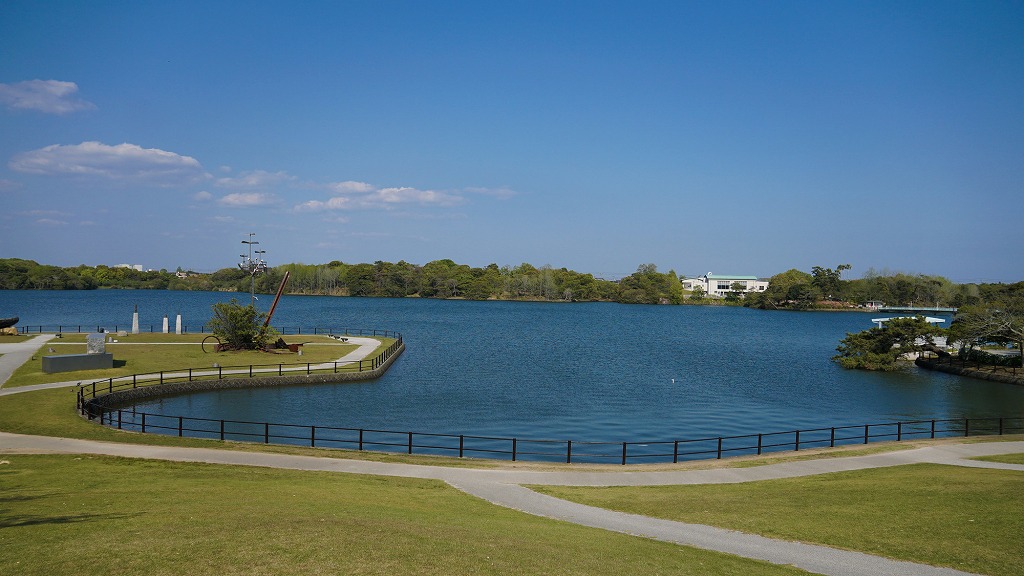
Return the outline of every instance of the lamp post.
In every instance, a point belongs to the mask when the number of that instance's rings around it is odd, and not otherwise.
[[[254,233],[249,233],[249,240],[243,240],[242,243],[248,245],[248,255],[239,255],[243,260],[238,265],[241,270],[248,272],[251,278],[251,306],[255,307],[255,278],[257,274],[265,272],[268,268],[267,264],[261,256],[267,252],[264,250],[253,250],[253,245],[259,245],[258,241],[253,240]],[[256,260],[252,259],[254,251],[256,255]]]

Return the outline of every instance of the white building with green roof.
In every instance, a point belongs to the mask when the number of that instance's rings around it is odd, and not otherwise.
[[[682,280],[684,290],[692,291],[699,287],[708,295],[714,297],[725,297],[728,293],[733,291],[733,284],[738,283],[743,287],[743,292],[762,292],[768,288],[768,280],[763,280],[754,276],[719,275],[708,272],[707,274],[694,278],[689,278]]]

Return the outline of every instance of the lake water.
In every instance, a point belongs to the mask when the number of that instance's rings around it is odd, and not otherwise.
[[[597,441],[652,441],[921,419],[973,418],[1024,415],[1024,387],[973,380],[914,368],[904,373],[874,373],[844,370],[829,360],[844,335],[872,327],[869,313],[783,312],[724,307],[619,305],[608,303],[568,304],[285,296],[274,315],[275,327],[388,329],[403,333],[408,348],[383,378],[366,383],[220,391],[156,400],[138,406],[141,410],[196,417],[452,434]],[[130,326],[133,308],[138,303],[142,325],[160,328],[163,316],[181,313],[185,324],[196,329],[211,317],[210,304],[237,296],[243,303],[249,295],[162,291],[0,291],[0,317],[20,315],[20,326],[45,325]],[[257,307],[268,309],[272,297],[262,295]]]

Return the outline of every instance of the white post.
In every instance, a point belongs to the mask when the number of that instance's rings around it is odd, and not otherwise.
[[[135,305],[135,310],[133,314],[132,329],[132,334],[139,334],[139,316],[138,312],[137,305]]]
[[[182,332],[182,320],[180,312],[176,317],[176,329],[175,333],[180,335]]]
[[[168,333],[168,327],[169,329],[168,321],[168,317],[165,313],[165,315],[163,318],[163,333]]]

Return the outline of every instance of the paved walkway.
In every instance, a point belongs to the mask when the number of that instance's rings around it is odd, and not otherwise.
[[[577,472],[570,467],[555,471],[500,469],[495,470],[416,465],[216,449],[141,445],[0,433],[0,454],[51,453],[90,454],[175,461],[380,475],[441,480],[458,489],[495,504],[527,513],[588,526],[751,558],[831,576],[954,576],[968,574],[961,571],[899,561],[822,546],[772,539],[731,530],[622,513],[570,502],[534,492],[523,485],[612,486],[635,486],[738,483],[920,463],[928,463],[1024,471],[1024,466],[968,460],[978,456],[1024,452],[1024,442],[945,444],[880,454],[790,462],[745,468],[726,468],[702,470]],[[45,334],[22,344],[0,344],[0,385],[49,338]],[[357,361],[376,348],[376,340],[349,338],[361,347],[338,361]],[[47,388],[73,386],[79,382],[61,382],[0,390],[0,396]]]
[[[569,467],[558,471],[468,469],[215,449],[139,445],[0,433],[0,454],[35,453],[91,454],[176,461],[380,475],[441,480],[460,490],[493,503],[528,513],[594,527],[801,568],[813,573],[835,576],[943,576],[964,575],[961,571],[899,561],[817,545],[777,540],[704,525],[683,523],[611,511],[561,500],[534,492],[522,485],[628,486],[735,483],[928,462],[952,465],[1024,471],[1024,466],[966,460],[976,456],[1024,452],[1024,442],[1002,442],[942,445],[873,455],[791,462],[746,468],[666,471],[576,472]]]
[[[14,371],[29,360],[43,344],[53,338],[53,334],[42,334],[18,343],[3,343],[0,339],[0,388],[2,388],[4,383],[13,375]]]

